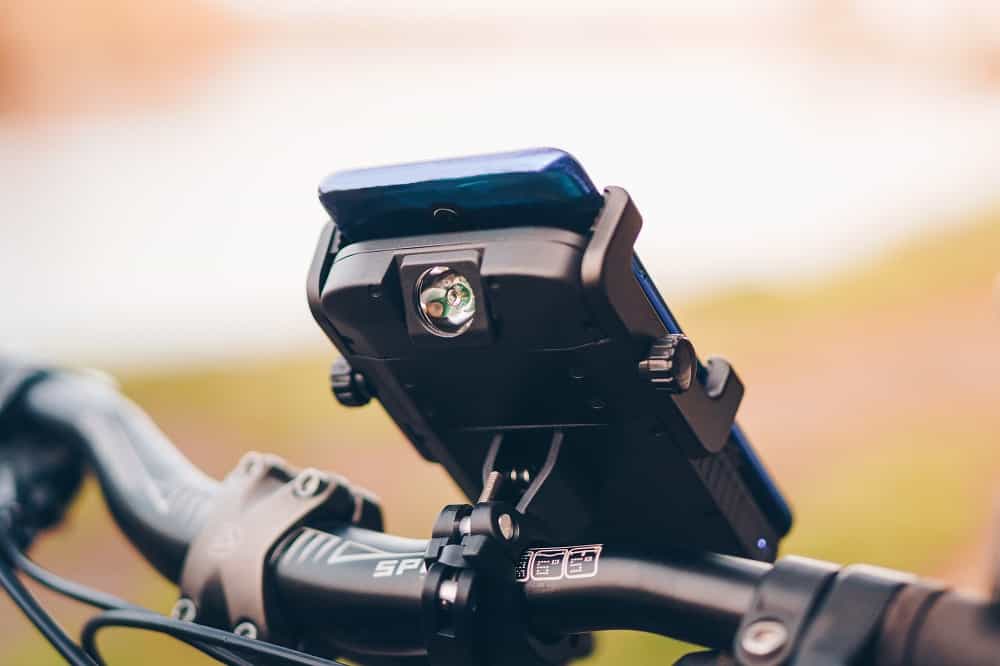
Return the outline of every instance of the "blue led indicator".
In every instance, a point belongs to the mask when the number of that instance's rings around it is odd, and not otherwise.
[[[768,544],[767,540],[764,538],[759,538],[756,543],[758,549],[763,550],[767,548]]]

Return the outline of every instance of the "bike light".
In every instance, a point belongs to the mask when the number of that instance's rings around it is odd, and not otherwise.
[[[435,266],[424,271],[418,279],[416,285],[417,309],[424,325],[433,334],[442,337],[455,337],[465,332],[471,325],[476,312],[477,298],[468,278],[447,266]]]

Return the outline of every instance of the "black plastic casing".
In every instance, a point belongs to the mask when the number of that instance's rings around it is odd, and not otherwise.
[[[484,481],[484,463],[495,437],[543,457],[555,432],[563,434],[558,460],[528,508],[549,542],[617,541],[652,546],[688,547],[773,561],[779,536],[741,477],[743,460],[727,437],[732,422],[714,423],[699,383],[683,395],[665,395],[640,378],[636,367],[655,339],[669,334],[633,275],[631,263],[641,218],[624,189],[607,188],[604,206],[588,237],[561,229],[533,227],[463,232],[359,242],[338,250],[335,223],[328,223],[321,236],[308,280],[308,297],[313,316],[354,370],[363,374],[379,401],[425,458],[442,464],[470,499],[478,497]],[[480,305],[471,329],[456,338],[441,338],[430,333],[416,315],[415,281],[425,269],[447,264],[470,279]],[[719,438],[719,446],[707,446],[705,438]]]

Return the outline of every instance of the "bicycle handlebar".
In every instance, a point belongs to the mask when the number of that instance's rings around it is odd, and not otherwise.
[[[27,387],[21,400],[27,416],[36,420],[56,436],[68,437],[80,446],[91,469],[95,472],[109,508],[122,530],[148,561],[165,577],[176,583],[189,544],[199,532],[219,484],[205,475],[181,454],[145,413],[120,393],[111,383],[87,376],[70,373],[51,373],[40,378]]]
[[[82,375],[46,373],[27,385],[19,400],[20,416],[78,443],[96,474],[113,517],[140,552],[168,579],[177,583],[188,547],[204,524],[220,486],[185,459],[144,413],[111,386]],[[299,629],[307,644],[324,645],[341,655],[415,656],[424,653],[421,600],[425,541],[402,538],[349,525],[331,524],[297,527],[280,542],[269,559],[270,607],[277,609],[284,622]],[[737,631],[771,565],[715,554],[648,554],[608,543],[602,547],[597,566],[584,577],[525,577],[520,588],[523,617],[540,638],[610,629],[632,629],[660,634],[711,648],[731,650]],[[910,585],[898,594],[879,628],[872,663],[953,666],[995,663],[1000,651],[1000,630],[988,602],[956,593],[906,594]]]

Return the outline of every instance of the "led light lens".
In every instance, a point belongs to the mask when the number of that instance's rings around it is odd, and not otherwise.
[[[417,281],[417,305],[423,322],[430,332],[441,337],[454,337],[464,332],[471,326],[476,310],[476,296],[470,282],[466,277],[446,266],[436,266],[425,271]]]

